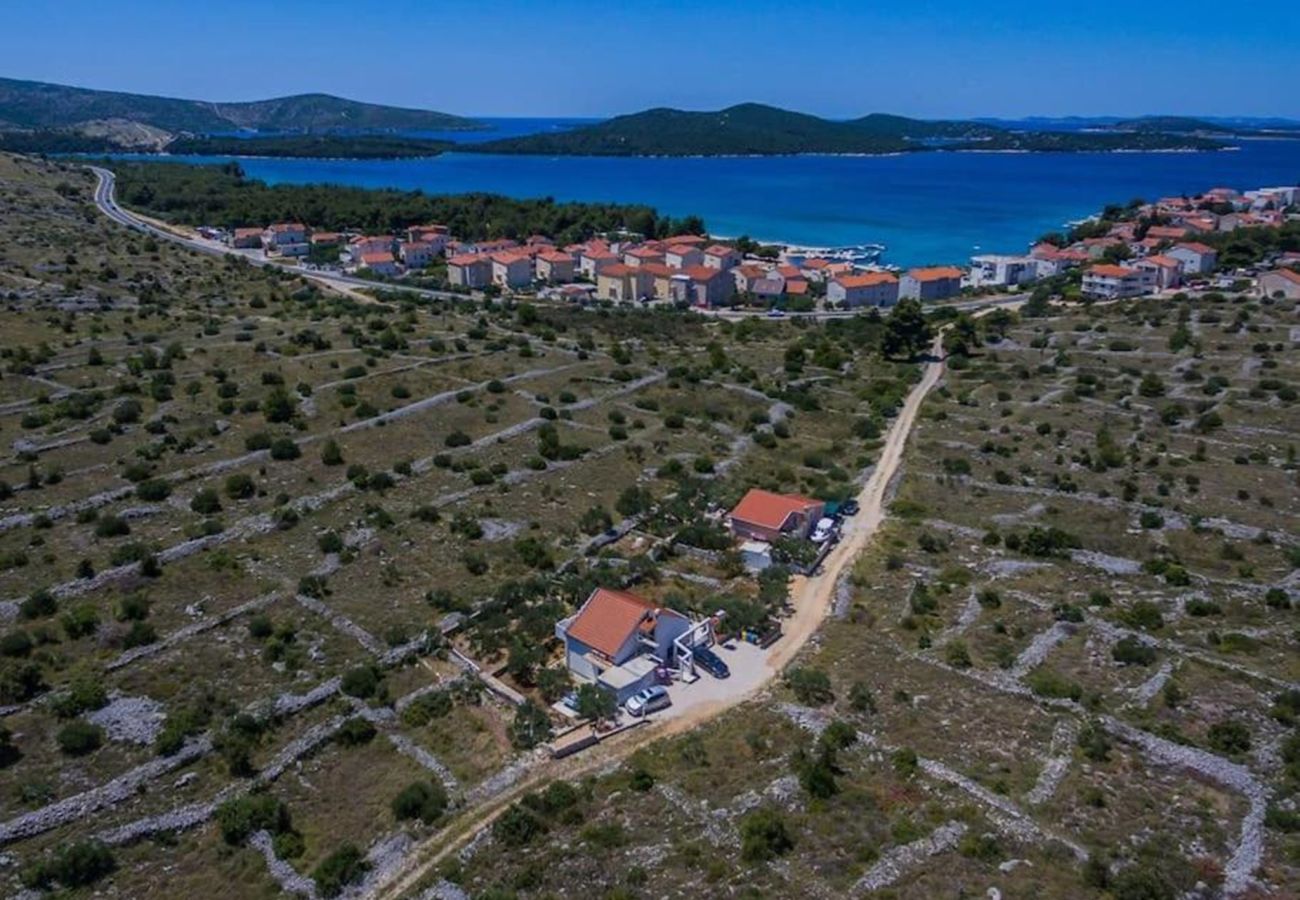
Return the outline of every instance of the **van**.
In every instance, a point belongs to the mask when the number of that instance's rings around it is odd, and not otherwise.
[[[627,700],[624,705],[627,712],[635,718],[671,706],[671,699],[665,687],[656,685],[639,691]]]

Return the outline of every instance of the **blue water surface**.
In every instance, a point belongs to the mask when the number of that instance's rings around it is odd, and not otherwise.
[[[1107,203],[1197,192],[1220,185],[1241,189],[1297,183],[1300,178],[1300,140],[1246,140],[1236,150],[1204,153],[923,153],[895,156],[839,156],[670,158],[529,157],[450,153],[431,158],[395,160],[239,159],[248,176],[274,183],[328,182],[365,187],[392,187],[438,193],[489,191],[511,196],[644,203],[670,215],[700,214],[712,233],[817,246],[881,243],[887,247],[884,261],[900,265],[963,261],[974,252],[1020,252],[1037,236],[1097,211]],[[504,121],[495,136],[573,126],[571,120]],[[174,157],[192,162],[222,161],[226,158]]]

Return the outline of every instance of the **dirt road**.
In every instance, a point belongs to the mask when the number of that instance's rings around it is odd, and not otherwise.
[[[898,469],[922,402],[943,374],[941,338],[936,337],[932,350],[933,361],[926,364],[921,380],[913,387],[888,432],[877,464],[857,497],[861,510],[846,527],[840,542],[825,559],[820,570],[811,577],[795,577],[790,588],[794,616],[783,623],[784,634],[767,660],[767,678],[753,688],[721,702],[699,706],[683,716],[665,719],[660,723],[632,730],[575,757],[539,763],[527,775],[490,800],[464,812],[443,831],[415,848],[401,871],[386,883],[376,885],[370,896],[395,900],[412,892],[440,861],[458,849],[496,819],[516,798],[539,785],[559,778],[572,779],[605,767],[653,741],[690,730],[753,697],[784,669],[821,625],[830,608],[839,579],[871,541],[884,520],[886,492]]]

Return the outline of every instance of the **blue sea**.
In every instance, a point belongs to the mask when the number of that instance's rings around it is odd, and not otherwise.
[[[903,266],[964,261],[975,252],[1021,252],[1037,236],[1095,212],[1108,203],[1197,192],[1220,185],[1244,189],[1297,183],[1300,178],[1300,140],[1245,140],[1237,150],[1205,153],[1110,153],[1046,154],[930,152],[896,156],[838,156],[675,158],[522,157],[453,153],[426,159],[348,161],[344,160],[240,158],[247,175],[274,183],[328,182],[365,187],[391,187],[437,193],[485,191],[520,197],[645,203],[669,215],[700,214],[712,233],[815,246],[879,243],[887,246],[883,261]],[[572,126],[580,120],[488,120],[500,130],[446,135],[455,139],[476,140]],[[217,158],[177,157],[192,162],[213,162]]]

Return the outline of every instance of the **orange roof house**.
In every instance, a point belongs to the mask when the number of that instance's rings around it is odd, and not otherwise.
[[[728,522],[732,534],[737,537],[771,542],[787,536],[807,537],[823,514],[826,505],[821,501],[799,495],[780,494],[753,487],[748,491],[729,515]]]
[[[575,615],[556,624],[556,635],[564,642],[568,668],[580,680],[593,681],[614,692],[620,702],[643,687],[654,683],[655,667],[669,663],[675,653],[674,641],[691,629],[691,621],[673,610],[661,607],[633,593],[601,587],[594,590]]]

